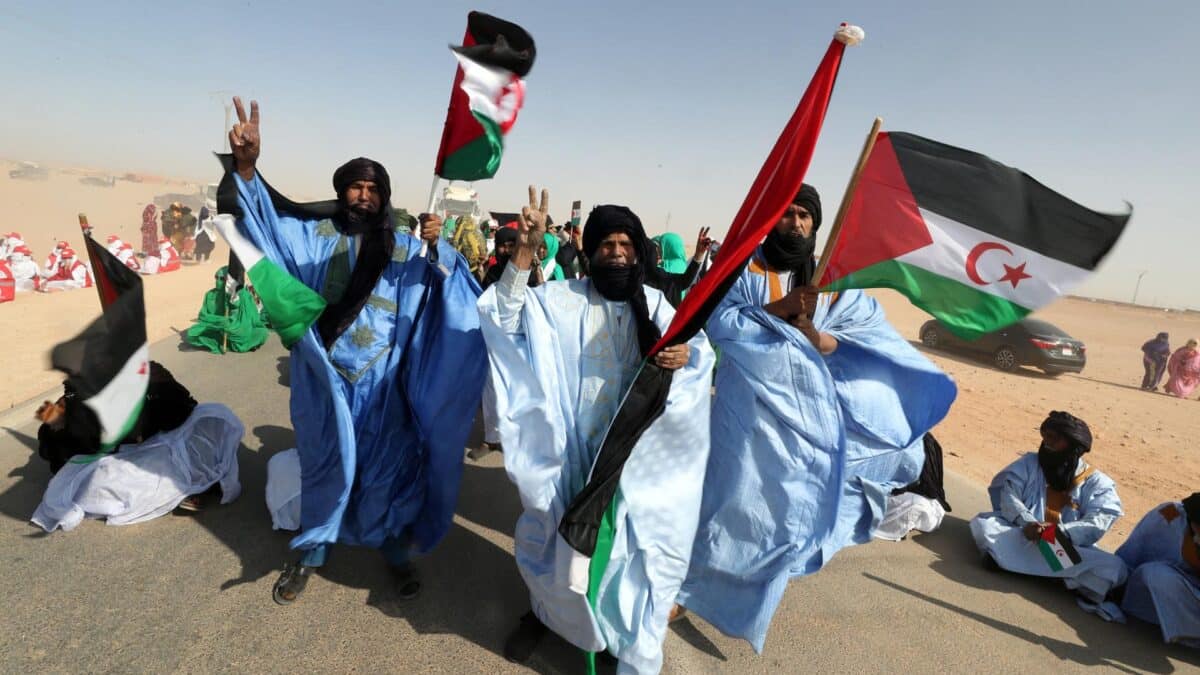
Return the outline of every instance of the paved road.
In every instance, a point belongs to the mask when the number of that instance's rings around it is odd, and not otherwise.
[[[179,349],[173,340],[155,345],[152,352],[202,400],[224,401],[242,417],[247,429],[240,458],[244,493],[238,502],[193,517],[172,516],[125,528],[87,522],[73,532],[45,535],[27,522],[49,477],[34,451],[36,430],[28,409],[0,421],[0,672],[448,672],[529,672],[506,662],[500,654],[504,637],[527,606],[526,594],[512,558],[510,533],[520,505],[496,455],[466,466],[456,525],[443,543],[421,563],[426,585],[421,598],[409,604],[394,599],[382,560],[373,550],[338,549],[322,576],[313,580],[300,603],[281,609],[270,600],[271,587],[287,552],[288,535],[272,531],[263,500],[266,459],[293,444],[287,409],[285,351],[273,344],[254,354],[219,356]],[[1158,673],[1197,669],[1199,653],[1163,645],[1153,626],[1112,626],[1078,610],[1067,593],[1048,582],[982,571],[964,520],[986,505],[983,490],[950,475],[948,489],[955,509],[940,531],[899,543],[878,542],[843,551],[823,572],[791,583],[761,656],[695,618],[674,625],[667,641],[664,672],[1034,672],[1047,669],[1074,671],[1093,666]],[[545,642],[528,666],[538,673],[576,673],[582,668],[580,653],[556,638]]]

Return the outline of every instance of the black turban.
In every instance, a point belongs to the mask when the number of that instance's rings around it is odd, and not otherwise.
[[[363,157],[359,157],[345,163],[334,172],[332,183],[340,201],[344,200],[344,193],[349,186],[356,181],[370,181],[375,183],[383,206],[390,204],[391,191],[389,175],[383,165],[378,162]]]
[[[1190,523],[1196,524],[1200,524],[1200,492],[1197,492],[1182,500],[1185,512]]]
[[[496,231],[494,239],[494,243],[496,248],[509,243],[514,243],[518,240],[519,236],[517,229],[504,227]]]
[[[808,184],[802,184],[801,188],[790,203],[804,207],[812,216],[814,234],[818,230],[822,222],[822,214],[821,203],[819,194],[815,188]]]
[[[646,271],[656,265],[654,250],[639,218],[628,207],[612,205],[600,205],[591,211],[584,226],[582,241],[584,255],[591,261],[590,280],[600,294],[608,300],[629,302],[633,311],[641,354],[646,355],[661,336],[659,328],[650,318],[643,284],[646,276]],[[633,266],[628,268],[597,265],[594,259],[602,241],[612,233],[625,233],[632,241],[637,260]]]
[[[362,235],[361,250],[343,295],[327,305],[317,323],[317,329],[327,350],[349,326],[362,309],[392,257],[395,244],[390,205],[391,190],[389,177],[384,167],[378,162],[360,157],[349,161],[335,171],[332,182],[337,193],[338,215],[334,217],[342,231],[347,234]],[[365,218],[348,207],[345,192],[352,183],[360,180],[374,182],[381,200],[379,212]]]
[[[1082,453],[1090,451],[1092,443],[1092,435],[1088,426],[1084,421],[1064,411],[1052,411],[1040,427],[1040,432],[1053,431],[1072,441],[1075,447]]]

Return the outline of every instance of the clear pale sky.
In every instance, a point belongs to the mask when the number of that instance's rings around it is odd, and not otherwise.
[[[316,2],[6,2],[0,5],[1,157],[217,180],[218,172],[209,152],[221,148],[224,109],[214,92],[233,92],[262,102],[264,146],[260,169],[279,189],[302,198],[331,197],[330,176],[338,164],[360,154],[380,160],[390,169],[396,204],[421,211],[427,198],[455,63],[446,45],[460,41],[469,8],[487,11],[524,25],[538,42],[538,61],[528,79],[528,96],[496,180],[475,184],[486,207],[499,211],[517,208],[530,182],[551,188],[554,218],[567,217],[570,201],[628,204],[655,233],[669,226],[690,238],[701,224],[723,233],[775,138],[793,109],[839,21],[862,25],[868,40],[847,53],[808,180],[820,189],[830,222],[873,116],[883,116],[886,129],[908,131],[981,152],[1020,169],[1092,209],[1117,212],[1131,201],[1136,211],[1125,236],[1082,293],[1128,301],[1138,273],[1147,269],[1138,300],[1200,309],[1192,272],[1200,242],[1193,203],[1200,153],[1200,45],[1192,33],[1200,23],[1199,2],[803,2],[641,2],[320,3]]]

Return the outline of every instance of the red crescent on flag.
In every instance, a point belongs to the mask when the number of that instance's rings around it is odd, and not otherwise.
[[[998,242],[984,242],[977,245],[971,250],[966,259],[965,266],[965,270],[967,275],[973,283],[982,286],[991,283],[984,280],[980,277],[976,268],[979,259],[983,253],[992,250],[1001,250],[1012,256],[1012,251],[1006,246]]]

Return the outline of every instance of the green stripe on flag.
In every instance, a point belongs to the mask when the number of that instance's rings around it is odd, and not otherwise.
[[[473,140],[445,158],[442,167],[441,178],[448,180],[457,180],[470,181],[493,178],[500,165],[504,147],[503,136],[498,123],[473,111],[473,115],[483,128],[484,134]]]
[[[599,528],[595,549],[589,565],[589,581],[587,599],[594,613],[601,582],[610,559],[614,540],[616,513],[620,498],[619,487],[604,514]],[[595,664],[596,653],[586,652],[587,671],[588,675],[595,675],[596,671]]]
[[[326,301],[322,297],[264,256],[246,272],[262,302],[273,328],[279,336],[284,346],[290,349],[320,316],[326,305]]]
[[[974,340],[989,332],[1017,322],[1029,314],[1031,310],[997,296],[974,289],[958,281],[936,274],[917,266],[893,260],[888,260],[859,270],[836,281],[822,290],[837,291],[866,288],[890,288],[903,294],[915,305],[937,318],[954,334],[966,340]]]
[[[1047,562],[1052,571],[1058,572],[1064,569],[1055,552],[1052,544],[1044,540],[1039,540],[1038,545],[1039,550]]]
[[[86,464],[97,460],[112,453],[120,444],[123,439],[131,433],[139,418],[143,408],[145,399],[143,395],[137,402],[126,421],[117,433],[117,440],[106,443],[102,443],[100,452],[86,455],[75,455],[68,462],[75,464]]]

